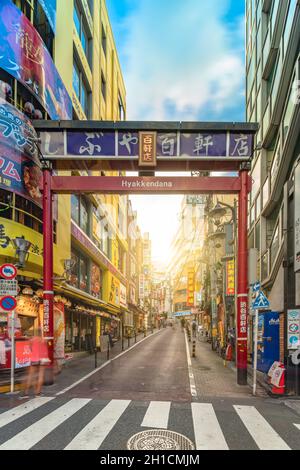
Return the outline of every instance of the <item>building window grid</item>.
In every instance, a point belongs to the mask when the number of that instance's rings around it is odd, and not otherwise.
[[[91,117],[90,116],[90,111],[91,93],[86,85],[82,71],[74,58],[73,67],[73,89],[78,99],[87,118]]]
[[[85,17],[77,2],[75,2],[74,5],[73,19],[76,29],[78,35],[84,52],[90,67],[92,66],[91,61],[92,57],[91,50],[91,46],[92,38],[91,38],[85,23]]]

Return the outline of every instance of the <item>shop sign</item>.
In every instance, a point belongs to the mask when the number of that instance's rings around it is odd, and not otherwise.
[[[18,369],[28,367],[31,365],[31,351],[30,342],[28,341],[16,341],[15,346],[15,368]]]
[[[254,134],[249,132],[242,133],[230,132],[219,133],[213,131],[209,134],[194,132],[188,134],[178,131],[174,133],[125,131],[115,131],[100,129],[93,132],[64,131],[59,134],[55,132],[41,132],[42,148],[43,153],[47,154],[45,145],[46,139],[49,144],[49,137],[53,154],[73,156],[110,158],[117,157],[138,160],[141,166],[155,167],[158,160],[170,159],[207,160],[212,159],[246,161],[250,159],[253,152]],[[201,195],[200,199],[190,199],[194,202],[205,204],[205,197]],[[63,154],[57,148],[64,149],[64,141],[68,142]]]
[[[124,307],[127,307],[127,291],[126,286],[124,286],[121,282],[120,284],[120,305]]]
[[[139,132],[139,141],[140,145],[139,150],[139,166],[144,167],[156,167],[157,147],[157,136],[156,132]]]
[[[296,350],[299,348],[300,344],[300,310],[288,310],[287,326],[288,342],[288,349],[291,350]]]
[[[195,296],[194,297],[195,289],[195,272],[194,270],[190,270],[188,273],[188,277],[187,296],[187,306],[190,307],[194,306],[194,302]]]
[[[64,304],[60,303],[54,303],[54,359],[64,359],[65,355],[65,325],[64,308]]]
[[[235,263],[234,259],[233,259],[226,262],[226,296],[234,296],[235,294]]]
[[[0,9],[0,40],[1,44],[0,67],[14,77],[30,90],[41,103],[48,113],[51,119],[56,120],[64,119],[68,120],[72,120],[72,102],[50,55],[40,36],[34,27],[24,14],[9,0],[1,0]],[[53,6],[53,0],[46,3],[49,8]]]
[[[299,162],[295,170],[295,183],[294,202],[295,200],[294,207],[295,207],[294,214],[295,212],[294,219],[294,268],[295,272],[300,272],[300,164]]]
[[[19,289],[17,280],[14,280],[0,279],[0,296],[17,296],[19,292]]]

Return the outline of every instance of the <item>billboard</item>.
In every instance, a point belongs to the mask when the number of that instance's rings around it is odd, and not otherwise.
[[[58,120],[63,119],[68,120],[72,119],[72,102],[59,74],[47,49],[38,33],[32,24],[10,0],[2,0],[0,4],[0,67],[14,77],[32,92],[46,110],[52,120]]]

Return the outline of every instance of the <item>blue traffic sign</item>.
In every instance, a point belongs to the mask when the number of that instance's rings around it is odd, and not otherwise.
[[[253,283],[252,288],[253,292],[259,292],[261,287],[261,284],[258,282],[254,284]]]
[[[255,309],[268,308],[270,307],[270,303],[269,301],[263,292],[261,291],[257,297],[252,305],[252,308]]]
[[[0,299],[0,309],[4,310],[5,311],[10,311],[14,310],[17,306],[17,301],[14,297],[10,296],[6,296]]]

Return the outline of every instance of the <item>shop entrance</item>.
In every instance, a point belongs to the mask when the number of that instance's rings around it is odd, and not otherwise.
[[[251,181],[249,173],[257,128],[255,124],[147,122],[83,122],[75,121],[65,122],[41,121],[34,124],[39,135],[41,144],[39,149],[41,162],[43,166],[43,197],[44,281],[44,334],[49,343],[50,356],[53,361],[53,240],[52,199],[53,194],[145,194],[149,195],[180,194],[238,194],[237,298],[236,307],[237,384],[247,386],[247,331],[248,309],[248,269],[247,224],[248,196],[251,189]],[[197,177],[162,177],[159,172],[199,172]],[[57,170],[72,171],[82,171],[82,176],[57,176]],[[120,176],[95,176],[90,172],[95,172],[99,175],[103,171],[118,171]],[[206,176],[216,172],[231,172],[229,176]],[[140,176],[134,177],[125,176],[127,171],[136,171]]]

